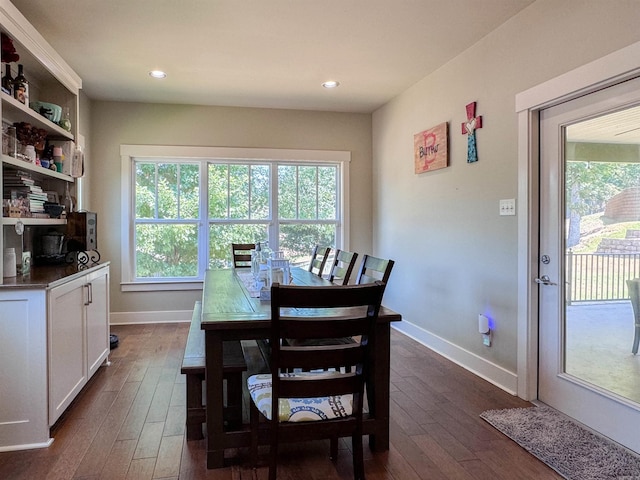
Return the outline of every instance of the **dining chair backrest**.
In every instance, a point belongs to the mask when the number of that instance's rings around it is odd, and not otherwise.
[[[358,253],[345,251],[338,249],[335,254],[334,260],[332,265],[328,279],[330,282],[342,285],[348,285],[350,277],[358,256]]]
[[[251,243],[232,243],[232,250],[233,268],[251,268],[251,250],[255,249],[255,244]]]
[[[308,271],[322,277],[324,270],[331,248],[329,247],[321,247],[317,244],[312,251],[311,257],[308,269]]]
[[[394,260],[378,258],[365,254],[356,278],[356,285],[372,283],[379,280],[387,284],[394,264]]]
[[[270,419],[277,419],[268,421],[270,432],[270,478],[275,479],[278,439],[285,441],[295,441],[312,431],[311,438],[317,439],[330,438],[332,455],[337,455],[337,438],[351,435],[355,478],[363,478],[362,426],[363,412],[364,382],[375,352],[376,340],[376,324],[382,298],[384,286],[380,281],[369,285],[333,286],[311,287],[274,284],[271,289],[271,308],[272,322],[270,339],[272,347],[271,363],[272,381]],[[307,345],[289,346],[283,339],[319,339],[334,335],[356,337],[361,340],[345,345]],[[289,418],[281,405],[280,399],[314,399],[312,407],[303,412],[293,412]],[[324,399],[329,404],[347,406],[347,412],[342,412],[335,418],[328,420],[321,415],[314,419],[314,410]],[[354,367],[352,373],[341,373],[340,366]],[[300,370],[306,373],[276,375],[275,372],[291,372]],[[336,368],[335,372],[326,372],[331,368]],[[319,309],[316,315],[310,309]],[[323,370],[314,374],[313,370]]]

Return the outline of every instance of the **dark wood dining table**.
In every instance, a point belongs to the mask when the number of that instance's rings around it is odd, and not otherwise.
[[[249,269],[217,269],[207,271],[203,288],[201,328],[205,330],[207,459],[207,468],[219,468],[224,466],[224,449],[250,447],[250,431],[247,425],[235,430],[225,430],[223,414],[223,342],[229,340],[254,340],[268,338],[271,324],[270,302],[252,297],[243,279],[249,273]],[[369,411],[364,421],[364,434],[369,436],[370,449],[377,451],[389,450],[390,322],[401,321],[401,315],[383,306],[380,311],[377,325],[375,355],[366,384]],[[328,281],[300,268],[291,268],[292,283],[299,285],[331,285]]]

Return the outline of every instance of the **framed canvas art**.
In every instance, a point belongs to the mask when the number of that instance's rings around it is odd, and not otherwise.
[[[444,168],[448,166],[448,123],[445,122],[437,126],[414,135],[414,170],[416,174],[422,173]]]

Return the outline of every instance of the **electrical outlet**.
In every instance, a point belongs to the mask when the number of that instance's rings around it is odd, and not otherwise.
[[[516,199],[501,199],[499,202],[499,216],[516,216]]]
[[[483,344],[488,347],[492,346],[491,345],[491,333],[487,333],[489,334],[484,334],[482,335],[483,339]]]

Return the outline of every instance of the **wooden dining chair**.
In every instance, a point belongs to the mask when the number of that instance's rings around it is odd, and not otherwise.
[[[387,284],[394,265],[394,261],[389,259],[383,259],[364,254],[364,256],[356,278],[356,284],[361,285],[375,282],[379,280]]]
[[[255,244],[251,243],[232,243],[232,250],[233,268],[251,268],[251,250],[255,249]]]
[[[329,256],[331,249],[330,247],[321,247],[317,244],[312,251],[310,262],[309,264],[308,271],[322,277],[324,271],[325,265]]]
[[[247,381],[251,402],[250,414],[251,424],[251,449],[253,462],[256,466],[261,426],[268,431],[269,447],[269,480],[276,480],[278,447],[281,442],[293,442],[330,438],[330,458],[337,459],[338,437],[351,436],[355,479],[364,479],[362,434],[364,383],[375,352],[375,327],[384,287],[381,281],[370,285],[332,286],[312,287],[274,284],[271,289],[271,321],[270,340],[272,348],[270,365],[272,374],[251,375]],[[343,336],[359,336],[361,341],[343,345],[321,346],[283,346],[284,338],[302,339],[321,338],[337,334]],[[352,374],[326,370],[339,365],[354,367]],[[259,422],[261,416],[265,418],[266,422]]]
[[[342,285],[348,285],[350,277],[358,256],[358,253],[345,251],[338,249],[335,254],[334,260],[332,265],[328,279],[330,282]]]
[[[383,289],[385,288],[388,281],[394,264],[393,260],[382,259],[365,254],[358,272],[356,280],[356,285],[360,285],[374,283],[379,281],[383,283]],[[299,345],[299,344],[320,346],[325,345],[348,344],[359,340],[349,336],[333,336],[320,339],[288,340],[291,345]],[[349,372],[349,366],[344,371]]]

